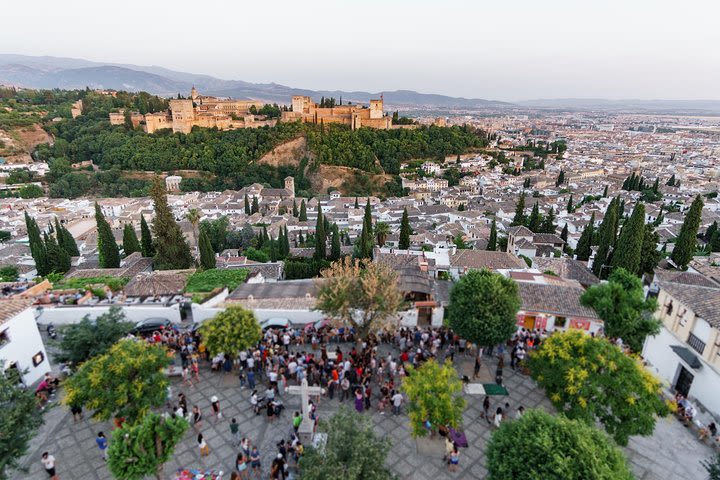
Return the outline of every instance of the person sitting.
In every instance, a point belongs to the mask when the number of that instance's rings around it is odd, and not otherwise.
[[[714,438],[717,440],[719,439],[718,434],[718,430],[716,425],[714,421],[706,427],[700,429],[699,434],[699,440],[703,440],[708,437]]]

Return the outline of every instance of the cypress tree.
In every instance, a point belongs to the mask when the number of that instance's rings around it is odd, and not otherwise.
[[[51,272],[48,262],[46,248],[38,226],[34,219],[31,218],[25,210],[25,220],[29,241],[30,251],[36,266],[37,274],[40,276],[44,276]]]
[[[717,221],[714,221],[706,230],[704,234],[704,238],[706,242],[710,242],[714,234],[718,229],[718,225]]]
[[[340,259],[341,255],[341,248],[339,228],[338,228],[337,224],[333,224],[332,229],[331,249],[330,256],[330,260],[335,261]]]
[[[565,174],[563,170],[561,170],[556,180],[556,187],[557,187],[563,184],[565,180]]]
[[[410,237],[411,231],[407,209],[408,208],[404,208],[401,223],[399,237],[399,249],[405,250],[409,249],[410,245]]]
[[[675,174],[672,174],[672,175],[666,184],[668,186],[675,186],[676,181]]]
[[[254,196],[252,202],[251,210],[251,214],[254,214],[259,212],[259,205],[258,200],[256,196]]]
[[[525,192],[522,192],[517,204],[514,217],[511,226],[516,226],[525,225],[526,219],[524,212],[525,206]]]
[[[617,228],[619,225],[619,220],[623,218],[625,214],[625,199],[620,199],[619,202],[618,211],[617,213],[618,223],[616,223],[616,234],[617,232]]]
[[[320,204],[318,201],[318,214],[316,222],[315,233],[315,248],[314,259],[318,260],[322,260],[326,258],[327,254],[326,249],[326,240],[325,223],[323,218],[322,209]]]
[[[567,207],[567,211],[568,213],[572,213],[574,211],[573,200],[573,194],[571,194],[568,201]]]
[[[715,232],[711,238],[710,243],[710,248],[711,252],[720,252],[720,229],[719,231],[715,231]]]
[[[45,250],[47,257],[49,273],[55,272],[64,274],[71,268],[71,259],[69,254],[64,249],[60,247],[55,237],[56,236],[45,234],[44,236]]]
[[[560,235],[560,238],[567,243],[568,233],[568,228],[567,223],[565,223]]]
[[[652,189],[654,193],[658,193],[659,187],[659,177],[656,177],[656,178],[653,185]]]
[[[497,248],[497,231],[496,220],[497,219],[493,218],[491,225],[490,233],[486,250],[495,251]]]
[[[305,222],[307,219],[306,204],[304,198],[301,202],[300,210],[299,215],[299,221]]]
[[[588,261],[591,254],[591,245],[593,244],[594,230],[594,221],[595,215],[593,213],[590,221],[583,230],[576,246],[575,255],[576,253],[576,259],[582,261]]]
[[[540,233],[542,220],[539,211],[538,202],[535,203],[532,209],[531,214],[528,221],[528,227],[532,232],[536,233]]]
[[[190,249],[181,229],[177,223],[167,202],[165,183],[157,176],[153,181],[150,191],[150,195],[153,199],[155,211],[155,218],[152,228],[155,238],[154,246],[156,251],[154,259],[154,267],[159,270],[180,269],[191,268],[194,262]]]
[[[661,204],[658,214],[654,222],[653,223],[654,226],[658,226],[662,223],[664,219],[663,214],[664,208],[664,204]]]
[[[609,254],[615,242],[615,233],[617,228],[618,218],[618,198],[616,197],[611,202],[606,211],[604,219],[599,228],[598,235],[599,246],[593,262],[593,272],[596,276],[604,278],[607,273],[603,268],[606,264]]]
[[[655,230],[653,224],[646,224],[644,232],[639,273],[641,275],[645,273],[652,274],[657,266],[661,256],[661,254],[656,247],[660,240],[659,234]]]
[[[554,209],[552,206],[547,215],[544,219],[541,226],[541,233],[555,233],[556,227],[554,223],[555,219],[555,214]]]
[[[284,228],[284,248],[283,246],[284,257],[285,257],[289,256],[290,252],[290,245],[288,232],[287,225],[285,225]]]
[[[624,224],[616,243],[611,263],[612,269],[623,268],[631,273],[640,274],[641,254],[645,229],[644,225],[645,213],[644,203],[638,202],[635,206],[630,217]]]
[[[361,234],[358,240],[358,247],[356,251],[356,257],[361,259],[372,258],[373,247],[375,243],[374,239],[370,200],[368,199],[365,208]]]
[[[95,202],[95,216],[97,227],[97,232],[99,259],[99,264],[101,268],[118,268],[120,264],[119,248],[116,242],[110,226],[103,214],[99,205]]]
[[[356,195],[355,199],[354,208],[357,209],[359,208],[359,205],[358,198]]]
[[[143,215],[141,213],[141,249],[143,257],[154,257],[155,253],[150,229]]]
[[[213,250],[211,242],[206,232],[202,230],[199,240],[200,262],[201,267],[205,270],[212,269],[216,267],[216,259],[214,250]]]
[[[57,239],[59,246],[65,250],[70,256],[79,256],[79,250],[75,241],[72,235],[59,221],[56,216],[55,221],[57,235]]]
[[[270,238],[267,231],[267,227],[264,225],[261,233],[262,237],[263,243],[266,243],[270,241]]]
[[[293,199],[293,206],[292,213],[293,217],[297,218],[299,214],[299,213],[296,201],[297,200]]]
[[[128,256],[133,253],[141,251],[140,243],[138,239],[134,228],[131,222],[124,225],[123,236],[123,249],[126,256]]]
[[[697,235],[701,220],[701,215],[704,204],[700,195],[698,195],[693,202],[685,217],[683,224],[676,240],[675,246],[671,254],[671,258],[679,268],[685,270],[688,264],[694,255],[696,248]]]
[[[605,185],[603,192],[603,198],[606,198],[608,195],[608,185]]]
[[[251,209],[249,199],[247,194],[245,194],[244,197],[244,211],[246,215],[251,215]]]
[[[305,242],[305,240],[302,234],[302,232],[299,232],[296,241],[298,242],[299,246],[299,247],[303,247],[303,245]]]
[[[279,259],[279,250],[278,246],[279,244],[278,240],[271,238],[268,240],[269,248],[269,253],[270,261],[275,262]]]

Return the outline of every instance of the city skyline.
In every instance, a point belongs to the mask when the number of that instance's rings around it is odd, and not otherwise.
[[[21,22],[11,22],[0,34],[6,53],[81,58],[93,61],[161,66],[175,70],[256,83],[275,83],[307,89],[384,91],[407,90],[470,98],[512,101],[549,98],[666,99],[720,99],[716,86],[720,81],[720,53],[706,47],[720,42],[720,33],[711,26],[719,7],[703,0],[690,2],[691,6],[678,11],[670,2],[635,1],[628,5],[613,1],[595,5],[577,5],[564,0],[556,0],[538,5],[523,0],[504,5],[476,5],[463,1],[448,2],[441,7],[429,2],[384,4],[373,0],[357,6],[329,2],[222,5],[218,2],[159,4],[145,4],[132,0],[110,14],[78,1],[71,10],[51,2],[34,2],[32,36]],[[20,18],[18,6],[9,6],[11,16]]]

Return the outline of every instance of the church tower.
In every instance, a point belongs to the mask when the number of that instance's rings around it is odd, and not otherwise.
[[[194,85],[193,86],[191,89],[190,96],[193,101],[198,97],[198,93]]]
[[[285,189],[289,192],[290,192],[291,198],[295,197],[294,177],[290,176],[287,176],[284,181],[285,185]]]

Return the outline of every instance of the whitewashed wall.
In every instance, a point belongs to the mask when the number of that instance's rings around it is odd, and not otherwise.
[[[69,306],[65,307],[44,307],[38,310],[37,322],[42,325],[46,325],[52,323],[57,326],[79,323],[86,314],[92,319],[96,318],[110,310],[110,306]],[[147,318],[156,317],[166,318],[175,323],[181,322],[179,304],[170,306],[154,305],[144,306],[125,306],[121,309],[129,321],[136,322]]]
[[[21,371],[28,370],[23,379],[26,385],[31,385],[40,380],[50,369],[50,365],[44,345],[38,329],[32,309],[28,308],[5,323],[0,330],[6,331],[10,341],[0,348],[0,359],[3,363],[2,367],[7,368],[11,362],[17,362],[18,367]],[[37,366],[33,365],[32,357],[39,352],[43,354],[44,360]]]

